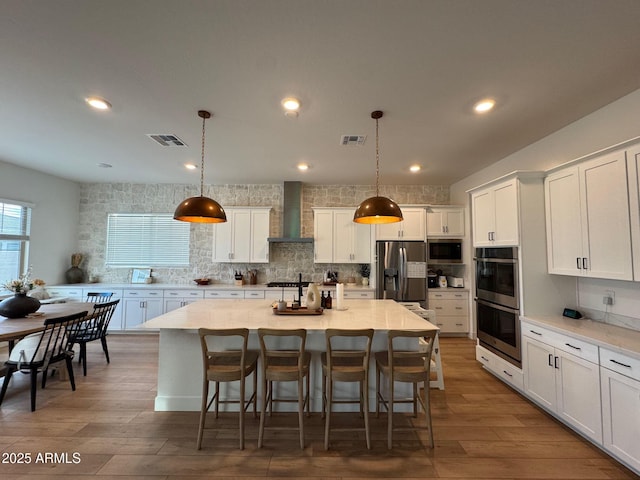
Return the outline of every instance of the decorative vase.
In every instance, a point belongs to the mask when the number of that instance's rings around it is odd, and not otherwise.
[[[71,266],[65,273],[65,278],[67,283],[69,284],[84,283],[85,279],[85,275],[84,271],[80,268],[76,266]]]
[[[0,315],[10,318],[20,318],[37,311],[40,307],[40,302],[38,299],[28,296],[24,293],[16,293],[13,297],[5,298],[0,304]]]
[[[369,278],[365,277],[363,277],[362,280],[362,285],[364,286],[368,286],[369,284]]]
[[[308,285],[306,302],[308,310],[317,310],[321,305],[321,299],[319,291],[317,286],[315,283],[311,283]]]

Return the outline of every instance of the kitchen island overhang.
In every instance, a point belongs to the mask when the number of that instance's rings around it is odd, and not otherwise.
[[[159,331],[158,383],[155,404],[155,411],[199,411],[201,403],[202,375],[202,357],[197,329],[202,328],[246,328],[250,329],[249,348],[259,350],[257,328],[297,329],[302,327],[308,331],[307,348],[312,354],[311,389],[310,396],[312,411],[322,411],[322,377],[319,355],[326,348],[325,331],[329,328],[356,329],[373,328],[375,332],[371,351],[387,350],[387,331],[393,329],[420,330],[437,330],[439,328],[392,300],[345,300],[346,310],[325,310],[322,315],[274,315],[270,300],[215,299],[199,301],[147,321],[143,327]],[[336,397],[357,397],[357,385],[337,383]],[[370,405],[375,407],[375,366],[370,364],[369,391]],[[238,382],[227,385],[228,391],[222,390],[222,395],[238,396]],[[410,395],[410,385],[396,384],[398,396]],[[283,384],[283,391],[278,393],[285,396],[294,395],[295,384]],[[358,405],[336,405],[336,411],[357,411]],[[417,342],[401,346],[410,349],[419,349]],[[296,406],[291,404],[282,406],[295,412]],[[409,411],[411,406],[400,404]]]

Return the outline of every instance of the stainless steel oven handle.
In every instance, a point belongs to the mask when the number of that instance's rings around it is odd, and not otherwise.
[[[474,257],[473,260],[476,261],[492,263],[509,264],[515,264],[519,263],[517,259],[508,259],[492,258],[478,257]]]
[[[475,297],[474,300],[479,304],[491,307],[492,308],[510,313],[517,314],[519,314],[519,309],[515,309],[507,307],[490,302]]]

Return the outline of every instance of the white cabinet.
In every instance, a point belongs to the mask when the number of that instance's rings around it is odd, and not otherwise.
[[[85,298],[82,288],[78,287],[57,287],[47,287],[46,289],[51,297],[62,297],[66,299],[66,301],[73,301],[84,302]]]
[[[177,309],[204,298],[204,291],[195,289],[188,289],[184,290],[180,289],[163,291],[164,307],[164,313]]]
[[[427,237],[464,237],[464,207],[437,206],[427,207],[426,212]]]
[[[340,208],[328,209],[315,208],[314,213],[314,263],[371,263],[371,226],[366,224],[360,224],[353,222],[353,208],[344,209]]]
[[[270,207],[260,208],[240,208],[230,207],[226,209],[227,222],[213,225],[213,261],[229,263],[268,263],[268,244]]]
[[[141,326],[145,321],[163,314],[163,290],[159,289],[125,289],[123,293],[123,302],[124,306],[123,311],[123,330],[135,329]]]
[[[205,291],[205,299],[245,299],[245,292],[240,289],[235,290],[209,290]]]
[[[426,215],[425,208],[421,207],[401,207],[404,220],[400,222],[376,225],[376,240],[412,240],[425,241],[426,237]]]
[[[471,192],[473,242],[474,246],[518,246],[519,242],[518,215],[518,181],[516,177]]]
[[[624,150],[618,150],[553,172],[545,178],[548,273],[623,280],[633,279],[629,215],[626,156]]]
[[[600,347],[600,369],[602,388],[603,430],[603,444],[605,449],[635,470],[640,472],[640,360]]]
[[[566,335],[523,322],[522,326],[523,340],[523,365],[525,394],[580,432],[598,443],[602,443],[602,431],[598,347]]]
[[[627,152],[628,174],[629,195],[630,205],[630,219],[632,244],[634,279],[636,281],[640,281],[640,145],[630,148]]]
[[[486,369],[506,383],[520,391],[524,389],[523,371],[480,345],[476,345],[476,360],[480,362],[483,366]]]
[[[466,291],[447,291],[435,289],[429,289],[428,294],[428,308],[436,312],[435,324],[439,327],[442,334],[453,333],[466,333],[469,329],[469,293]]]

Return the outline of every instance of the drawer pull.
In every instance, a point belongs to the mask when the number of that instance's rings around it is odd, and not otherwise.
[[[537,332],[533,330],[530,330],[530,332],[536,335],[541,336],[542,336],[542,333]]]
[[[481,359],[485,361],[485,362],[489,362],[489,359],[484,356],[481,355]]]
[[[625,364],[620,362],[613,359],[610,359],[610,363],[611,362],[624,367],[627,368],[632,368],[632,366],[630,365]]]
[[[574,346],[568,343],[565,343],[565,345],[573,349],[577,350],[581,350],[581,348],[579,347]]]
[[[503,370],[503,373],[508,376],[511,377],[512,377],[514,376],[505,370]]]

